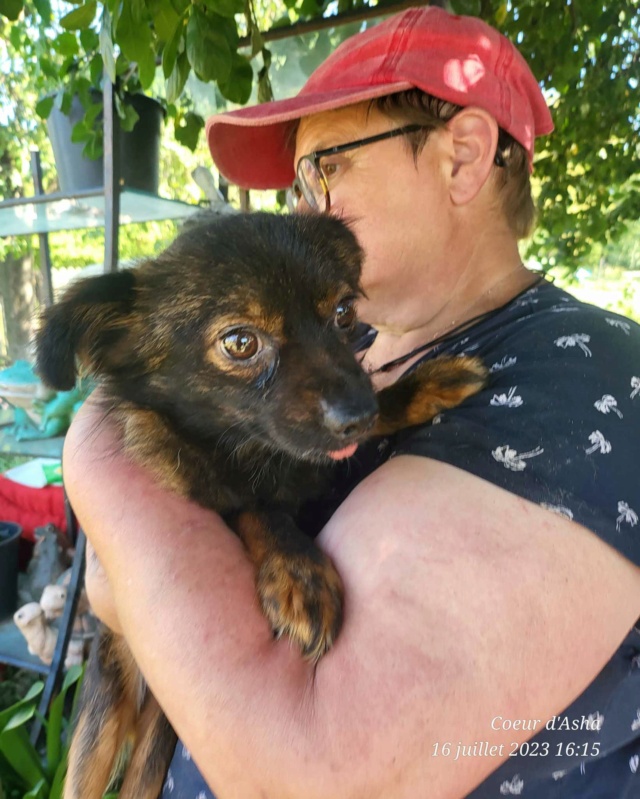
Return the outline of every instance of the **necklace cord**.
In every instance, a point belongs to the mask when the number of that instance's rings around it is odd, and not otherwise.
[[[470,326],[485,320],[505,309],[513,302],[532,289],[538,287],[542,282],[550,280],[546,274],[542,272],[532,284],[523,289],[500,306],[478,315],[462,323],[456,327],[422,345],[419,346],[408,353],[384,364],[376,369],[368,372],[371,375],[387,373],[398,366],[402,365],[415,356],[436,346],[455,336],[463,330]],[[364,359],[364,353],[360,362]]]

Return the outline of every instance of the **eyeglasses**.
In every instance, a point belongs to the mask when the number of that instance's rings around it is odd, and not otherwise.
[[[316,151],[301,157],[298,162],[296,170],[296,177],[291,188],[291,197],[293,209],[297,208],[300,201],[304,200],[311,210],[321,213],[329,212],[331,204],[328,182],[319,161],[324,157],[338,154],[370,144],[419,131],[429,127],[425,125],[412,124],[397,129],[333,147]],[[506,165],[501,147],[499,146],[494,158],[495,165],[499,167],[505,167]]]
[[[302,199],[314,211],[324,213],[330,211],[331,203],[328,182],[320,164],[320,160],[325,157],[342,153],[354,149],[388,139],[416,132],[424,128],[422,125],[412,124],[390,131],[352,142],[316,151],[301,157],[298,162],[296,170],[296,177],[291,190],[294,209]]]

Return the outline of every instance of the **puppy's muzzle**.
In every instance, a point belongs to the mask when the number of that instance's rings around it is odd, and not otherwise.
[[[362,401],[336,401],[330,402],[324,399],[320,401],[323,425],[339,443],[346,442],[352,442],[364,437],[373,426],[377,417],[378,409],[374,398],[370,400]]]

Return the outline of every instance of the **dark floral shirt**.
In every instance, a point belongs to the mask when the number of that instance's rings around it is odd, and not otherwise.
[[[420,455],[455,465],[591,530],[633,562],[640,566],[640,326],[630,320],[581,302],[547,282],[529,290],[462,333],[452,335],[425,356],[474,354],[490,368],[490,385],[458,408],[439,414],[430,424],[406,430],[390,439],[380,439],[360,448],[323,503],[324,517],[314,508],[310,517],[324,521],[358,482],[389,458],[402,454]],[[552,720],[534,728],[537,734],[510,756],[468,799],[492,799],[515,795],[528,799],[630,799],[640,796],[640,633],[633,629],[596,679],[573,704]],[[212,797],[185,748],[179,744],[165,783],[162,799],[208,799]],[[459,756],[494,757],[479,741],[477,750]],[[452,751],[446,756],[455,757],[457,742],[451,742]]]

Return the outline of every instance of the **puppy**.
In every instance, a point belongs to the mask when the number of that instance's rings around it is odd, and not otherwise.
[[[101,382],[111,412],[121,425],[124,449],[167,487],[221,514],[242,540],[255,567],[257,596],[274,633],[288,635],[306,657],[315,661],[331,647],[342,621],[342,584],[330,560],[296,526],[295,515],[303,501],[323,491],[334,460],[350,456],[362,440],[426,421],[443,409],[453,407],[483,387],[487,372],[477,359],[436,358],[376,395],[354,356],[350,341],[356,322],[355,303],[359,295],[362,252],[352,233],[341,221],[325,216],[282,216],[252,214],[208,218],[190,225],[165,252],[132,270],[100,276],[74,285],[60,303],[47,310],[37,341],[37,368],[44,381],[60,391],[74,386],[77,363]],[[124,640],[102,627],[90,657],[70,760],[64,799],[99,799],[106,788],[118,753],[126,737],[134,731],[135,743],[119,799],[157,799],[175,743],[174,733],[140,676]]]

